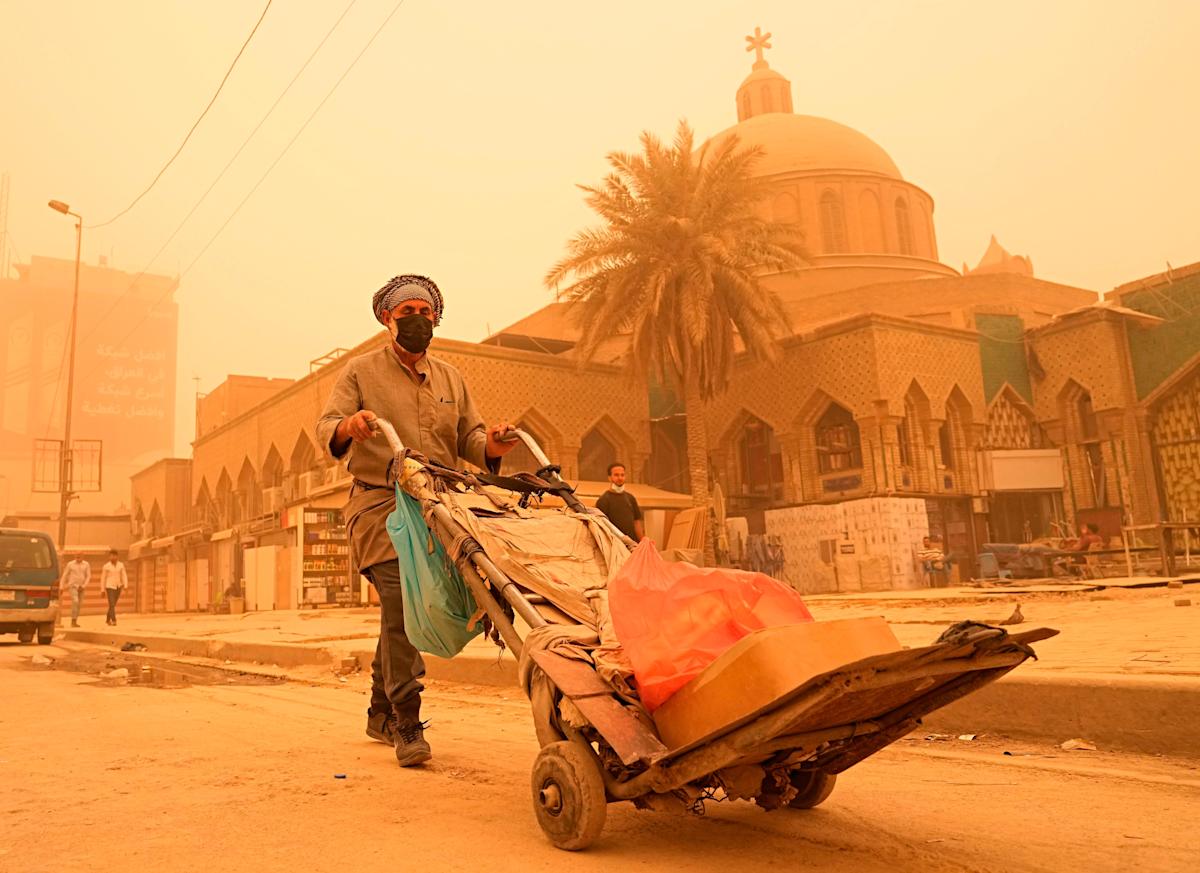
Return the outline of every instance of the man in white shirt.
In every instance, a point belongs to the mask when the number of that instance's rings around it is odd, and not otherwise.
[[[90,580],[91,572],[90,564],[79,554],[75,554],[73,558],[66,566],[60,585],[61,589],[65,592],[70,592],[72,598],[71,613],[71,627],[78,627],[78,619],[83,596],[83,591]]]
[[[116,625],[116,605],[121,592],[128,584],[127,574],[124,565],[118,558],[118,553],[116,549],[111,549],[109,553],[109,559],[102,568],[101,575],[101,586],[105,593],[108,603],[106,625]]]

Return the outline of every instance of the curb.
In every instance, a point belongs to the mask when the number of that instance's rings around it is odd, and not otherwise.
[[[943,733],[986,733],[1057,744],[1076,737],[1090,740],[1105,751],[1114,750],[1157,755],[1191,756],[1196,754],[1196,725],[1200,723],[1200,681],[1194,678],[1156,675],[1122,676],[1103,674],[1076,673],[1060,676],[1029,676],[1011,674],[924,718],[924,728]]]
[[[923,729],[933,732],[995,734],[1056,745],[1074,737],[1090,740],[1104,750],[1167,755],[1195,755],[1196,724],[1200,724],[1200,679],[1190,677],[1075,673],[1045,676],[1022,675],[1019,670],[924,718]],[[354,657],[363,671],[370,671],[374,650],[350,651],[283,643],[233,642],[73,629],[63,632],[64,639],[118,648],[126,642],[141,643],[150,652],[290,667],[339,665],[343,658]],[[425,655],[427,680],[510,688],[517,685],[517,661],[507,653],[482,649],[464,652],[452,660]]]

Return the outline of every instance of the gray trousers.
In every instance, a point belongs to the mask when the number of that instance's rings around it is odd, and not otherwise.
[[[381,620],[380,633],[372,668],[371,710],[384,712],[390,706],[402,723],[419,720],[425,666],[420,653],[407,638],[404,626],[402,583],[398,561],[394,560],[369,566],[364,573],[377,590],[381,604]]]
[[[71,619],[74,624],[78,621],[83,598],[83,589],[79,588],[72,588]]]

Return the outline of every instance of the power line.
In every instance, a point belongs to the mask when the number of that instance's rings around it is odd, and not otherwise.
[[[189,272],[213,244],[271,173],[307,128],[359,61],[370,48],[386,26],[403,5],[406,0],[399,0],[378,28],[319,103],[279,154],[243,199],[200,251],[181,273],[181,276]]]
[[[175,152],[162,167],[146,189],[139,194],[127,207],[108,220],[97,224],[88,225],[89,229],[103,227],[113,223],[127,213],[152,189],[183,150],[192,135],[214,104],[242,55],[260,26],[274,0],[267,0],[265,7],[226,71],[211,99],[190,128]]]
[[[118,307],[186,225],[270,117],[335,31],[358,0],[351,0],[288,83],[212,182],[153,256],[131,282],[127,288],[99,318],[92,322],[92,328],[83,339],[83,343],[94,336],[100,326]]]
[[[371,47],[390,21],[404,4],[405,0],[398,1],[363,47],[346,68],[327,93],[255,184],[196,256],[180,273],[181,278],[188,273],[208,250],[276,167],[364,55]],[[152,312],[160,306],[174,289],[169,287],[153,304],[116,345],[120,346],[129,340],[149,317]]]

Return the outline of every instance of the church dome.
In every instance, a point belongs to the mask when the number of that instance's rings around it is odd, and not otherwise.
[[[902,180],[901,173],[885,150],[867,136],[845,125],[823,118],[786,112],[770,112],[754,115],[713,137],[714,143],[722,141],[731,134],[737,134],[741,146],[761,146],[764,153],[757,166],[755,175],[772,175],[791,172],[828,174],[842,172],[868,174]]]

